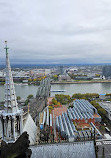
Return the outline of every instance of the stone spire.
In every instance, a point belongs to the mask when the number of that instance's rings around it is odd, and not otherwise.
[[[18,111],[18,109],[16,97],[14,84],[11,70],[10,63],[8,55],[8,50],[9,48],[7,47],[7,41],[5,41],[6,45],[6,47],[3,49],[6,49],[6,72],[5,87],[5,105],[4,103],[5,108],[5,112],[9,113],[13,113]]]
[[[2,138],[6,143],[15,142],[20,135],[22,134],[23,128],[23,127],[22,110],[19,110],[17,104],[16,96],[15,91],[13,80],[10,64],[9,60],[8,53],[7,41],[5,41],[6,45],[5,49],[6,51],[6,70],[5,87],[5,103],[4,105],[5,109],[4,111],[0,113],[0,118],[2,125]]]

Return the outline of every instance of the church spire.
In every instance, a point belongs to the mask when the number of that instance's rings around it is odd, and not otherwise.
[[[8,55],[8,50],[9,48],[7,46],[7,41],[5,41],[6,45],[4,49],[6,50],[6,71],[5,86],[5,105],[4,103],[5,108],[5,112],[10,113],[16,112],[18,111],[17,102],[15,91],[15,89],[13,79],[11,70],[10,63]]]
[[[2,138],[5,142],[9,143],[11,142],[15,142],[18,137],[22,134],[23,130],[23,123],[22,114],[22,110],[19,110],[17,105],[17,101],[15,91],[13,79],[11,70],[10,63],[8,55],[8,50],[9,48],[7,46],[7,41],[5,41],[6,45],[4,49],[6,50],[6,70],[5,87],[5,105],[4,103],[5,110],[1,113],[0,114],[0,120],[2,123]]]

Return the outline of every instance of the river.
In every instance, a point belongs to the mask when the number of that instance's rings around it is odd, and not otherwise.
[[[51,92],[51,96],[54,96],[56,94],[66,94],[71,95],[75,93],[100,93],[98,94],[105,93],[111,93],[111,83],[83,83],[79,84],[52,84],[51,86],[51,90],[66,90],[66,92]],[[16,95],[21,97],[22,98],[26,99],[29,94],[33,94],[35,97],[38,87],[37,85],[30,85],[26,86],[20,85],[15,84]],[[4,93],[5,95],[4,86],[2,85],[0,85],[0,101],[3,101],[4,99]]]

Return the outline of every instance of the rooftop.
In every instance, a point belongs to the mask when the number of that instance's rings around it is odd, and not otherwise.
[[[63,115],[61,114],[67,111],[67,107],[65,106],[61,106],[63,107],[54,108],[54,116],[55,118],[60,115]]]
[[[76,125],[79,127],[84,128],[90,128],[92,126],[88,123],[80,123]]]
[[[27,131],[27,132],[29,135],[30,144],[33,145],[36,143],[37,129],[37,127],[30,114],[27,114],[26,119],[25,121],[24,119],[24,125],[23,123],[24,128],[23,126],[23,132]]]
[[[31,149],[32,150],[32,154],[31,158],[70,158],[68,157],[73,158],[96,158],[95,155],[95,151],[93,141],[87,141],[89,142],[85,141],[87,142],[79,142],[73,143],[69,143],[63,144],[65,143],[58,144],[48,145],[32,146]]]
[[[108,102],[110,103],[103,101],[105,102],[99,102],[99,105],[104,109],[109,112],[111,111],[111,102]]]
[[[95,118],[100,117],[98,114],[94,113],[93,116]]]

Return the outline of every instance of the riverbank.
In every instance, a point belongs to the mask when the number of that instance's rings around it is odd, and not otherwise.
[[[52,81],[51,84],[79,84],[92,83],[111,83],[111,80],[89,80],[91,81],[85,80],[86,81],[82,80],[77,80],[79,81]],[[33,82],[29,83],[17,82],[15,82],[15,85],[20,85],[25,86],[30,85],[28,86],[33,85],[34,85],[37,86],[35,85],[39,86],[40,82],[34,83]],[[0,85],[4,85],[6,83],[1,83],[0,81]]]
[[[92,83],[111,83],[111,80],[93,80],[89,81],[61,81],[51,82],[51,84],[79,84]]]
[[[55,90],[65,90],[64,92],[51,92],[51,95],[52,97],[56,95],[54,94],[63,94],[72,96],[73,94],[78,93],[95,93],[102,94],[111,93],[111,81],[109,82],[108,80],[107,82],[104,80],[105,83],[96,82],[95,84],[95,82],[91,82],[91,80],[88,84],[85,80],[82,84],[79,80],[77,83],[77,84],[73,82],[69,83],[69,82],[65,84],[63,83],[51,84],[51,89],[52,91]],[[31,94],[33,94],[35,98],[37,92],[38,86],[39,85],[33,85],[33,84],[25,86],[23,86],[19,84],[15,84],[15,87],[16,95],[21,97],[22,99],[23,97],[25,101],[27,97],[27,96]],[[5,89],[4,85],[0,85],[0,101],[4,101],[5,95]]]

